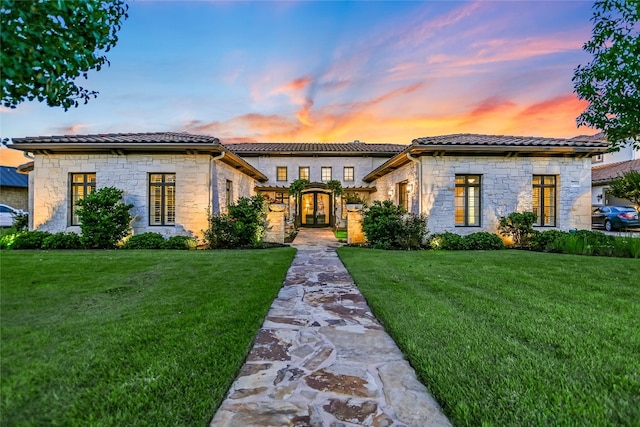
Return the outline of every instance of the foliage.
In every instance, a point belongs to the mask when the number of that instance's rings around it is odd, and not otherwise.
[[[123,0],[116,0],[107,2],[96,0],[72,2],[39,0],[35,1],[3,0],[0,12],[2,30],[1,43],[1,67],[2,105],[11,108],[26,100],[44,101],[50,106],[60,106],[67,110],[71,107],[79,105],[79,100],[86,104],[91,97],[96,97],[97,93],[77,85],[77,78],[81,76],[87,79],[89,70],[95,69],[99,71],[108,61],[105,55],[118,41],[117,32],[121,27],[121,22],[128,17],[127,13],[128,7]]]
[[[217,214],[209,217],[209,228],[203,231],[205,244],[210,249],[219,249],[228,248],[251,247],[257,248],[263,246],[263,240],[266,228],[266,215],[265,198],[260,193],[250,198],[244,197],[239,198],[235,204],[228,205],[228,214]]]
[[[163,244],[162,247],[163,249],[186,250],[195,249],[197,246],[197,240],[193,237],[181,235],[170,236]]]
[[[235,204],[231,204],[228,208],[228,214],[235,222],[235,232],[238,238],[238,245],[244,246],[260,247],[265,233],[266,213],[264,201],[264,197],[259,194],[249,198],[245,197],[239,198]]]
[[[19,233],[14,232],[0,235],[0,250],[5,249],[11,249],[16,238]]]
[[[11,216],[13,216],[13,226],[16,230],[17,231],[25,231],[28,229],[29,223],[29,218],[28,213],[15,213]]]
[[[632,258],[640,258],[640,238],[607,235],[599,231],[583,230],[579,230],[574,233],[564,233],[547,245],[548,249],[553,252],[559,252],[569,254]]]
[[[437,233],[430,236],[428,242],[427,246],[431,249],[438,250],[465,250],[464,238],[457,234],[449,232],[439,234]]]
[[[333,193],[335,198],[336,197],[341,196],[344,192],[344,190],[340,181],[338,180],[329,180],[327,183],[327,188],[331,190]]]
[[[144,233],[133,235],[128,239],[122,247],[122,249],[159,249],[163,248],[165,243],[165,239],[162,234],[154,232],[147,232]]]
[[[515,246],[523,246],[527,244],[529,238],[533,232],[533,226],[538,216],[532,212],[513,212],[506,217],[501,217],[499,223],[498,231],[503,236],[511,238]]]
[[[134,206],[130,204],[124,204],[121,199],[124,191],[111,187],[104,187],[87,195],[76,203],[79,207],[78,214],[81,223],[80,227],[82,232],[81,239],[84,247],[91,249],[107,249],[114,248],[118,242],[128,234],[132,217],[129,211]]]
[[[345,192],[344,200],[346,204],[366,204],[366,200],[356,192],[347,192],[346,194]]]
[[[309,180],[305,179],[300,179],[300,178],[293,181],[288,190],[289,194],[297,197],[301,194],[304,189],[305,185],[309,184],[310,182]]]
[[[632,170],[625,173],[621,176],[611,181],[609,190],[613,196],[620,198],[629,200],[637,206],[640,206],[640,172]]]
[[[587,109],[576,119],[578,126],[586,125],[604,131],[612,151],[618,151],[620,147],[626,145],[627,138],[631,139],[635,148],[640,148],[640,57],[640,2],[624,0],[599,0],[594,3],[592,39],[584,44],[583,50],[593,55],[592,61],[586,65],[577,67],[573,76],[574,90],[579,98],[589,102]]]
[[[382,249],[390,249],[396,246],[396,236],[401,233],[402,225],[402,217],[406,212],[405,208],[394,204],[391,200],[377,201],[370,206],[364,209],[362,213],[362,230],[369,245],[375,248]]]
[[[423,215],[418,215],[411,213],[405,213],[401,218],[401,227],[399,232],[396,236],[396,241],[399,247],[404,250],[419,249],[423,246],[425,238],[428,232],[427,225],[427,217]]]
[[[463,241],[464,248],[467,250],[497,250],[504,249],[505,246],[501,238],[495,234],[487,232],[476,232],[468,235],[464,236]]]
[[[531,237],[529,241],[531,250],[538,251],[544,252],[547,251],[552,251],[552,246],[553,248],[555,242],[566,237],[570,233],[554,229],[549,229],[542,232],[535,230]]]
[[[226,249],[239,247],[238,241],[239,241],[238,237],[236,234],[235,222],[232,218],[225,214],[217,214],[209,216],[209,228],[203,231],[204,242],[206,247],[210,249]]]
[[[338,249],[338,254],[363,293],[375,317],[379,319],[455,426],[634,426],[640,419],[638,361],[638,314],[640,262],[631,259],[590,257],[522,251],[384,252],[345,246]]]
[[[296,250],[292,248],[275,248],[261,253],[257,263],[255,255],[236,251],[13,251],[0,254],[0,354],[1,426],[207,426],[243,364],[273,300],[277,295]]]
[[[51,236],[51,233],[44,231],[25,231],[16,234],[14,238],[10,248],[15,250],[22,249],[41,249],[44,241],[47,237]]]
[[[78,234],[71,232],[60,232],[49,236],[44,239],[42,243],[42,249],[50,250],[69,249],[82,249],[82,244],[80,236]]]

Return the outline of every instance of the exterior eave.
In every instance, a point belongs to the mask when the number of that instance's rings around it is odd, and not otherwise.
[[[510,146],[502,145],[498,146],[474,145],[415,145],[410,147],[393,157],[365,176],[362,181],[369,183],[407,164],[410,160],[407,155],[416,156],[431,156],[438,157],[459,155],[474,156],[533,157],[573,157],[584,158],[606,152],[607,146],[593,147],[541,146]]]
[[[394,153],[390,152],[325,152],[327,151],[319,152],[293,152],[291,151],[273,152],[243,151],[241,152],[237,152],[238,155],[242,155],[244,157],[280,157],[284,156],[289,157],[320,157],[318,156],[327,157],[385,157],[387,158],[397,154],[397,152]]]
[[[35,142],[19,143],[13,142],[11,148],[40,155],[61,154],[108,154],[124,156],[128,154],[143,154],[147,153],[160,154],[172,154],[181,153],[195,155],[199,154],[215,156],[224,153],[220,161],[244,173],[260,182],[266,182],[269,178],[231,151],[219,144],[204,143],[200,144],[152,143],[128,143],[116,142],[107,144],[85,143],[39,143]]]

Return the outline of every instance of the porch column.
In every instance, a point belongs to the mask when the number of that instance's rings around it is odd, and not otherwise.
[[[284,244],[285,228],[285,213],[281,211],[279,212],[267,211],[267,224],[263,241],[266,243],[275,243]]]
[[[366,241],[364,234],[362,230],[362,214],[360,209],[347,209],[347,244],[356,244],[365,243]]]

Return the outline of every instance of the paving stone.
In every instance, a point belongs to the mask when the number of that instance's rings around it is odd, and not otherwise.
[[[246,361],[211,423],[211,427],[344,427],[367,426],[379,427],[450,426],[449,422],[427,390],[416,378],[414,372],[392,340],[373,316],[363,297],[337,256],[335,249],[340,246],[329,230],[301,230],[293,245],[298,249],[278,296],[273,303]]]

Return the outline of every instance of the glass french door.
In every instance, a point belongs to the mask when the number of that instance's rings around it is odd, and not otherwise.
[[[310,192],[308,193],[302,194],[301,203],[301,222],[302,226],[317,227],[329,226],[331,223],[331,199],[329,194],[320,192]]]

